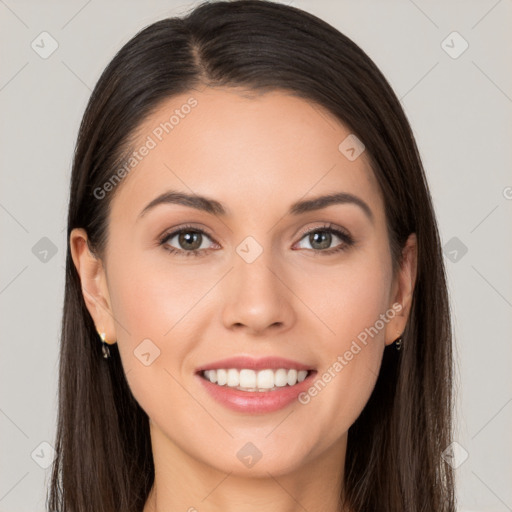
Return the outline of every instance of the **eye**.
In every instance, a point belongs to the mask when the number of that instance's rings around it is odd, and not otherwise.
[[[168,251],[173,254],[177,254],[181,256],[198,256],[207,254],[209,252],[209,248],[204,246],[205,237],[211,240],[210,236],[202,229],[190,226],[185,226],[172,232],[164,234],[159,243]],[[177,240],[173,243],[178,244],[178,248],[169,244],[175,239]]]
[[[305,238],[310,245],[311,249],[316,252],[325,255],[336,253],[347,249],[355,243],[349,233],[339,228],[334,228],[330,223],[310,230],[303,234],[301,240]],[[341,240],[341,243],[334,247],[329,249],[333,241],[333,234],[335,239],[337,238]]]
[[[164,234],[159,243],[170,253],[179,256],[203,256],[208,254],[212,248],[204,245],[205,238],[213,241],[211,237],[203,230],[199,228],[191,226],[184,226],[169,233]],[[306,239],[310,245],[310,250],[317,254],[327,255],[339,252],[347,249],[355,243],[350,234],[340,228],[336,228],[329,224],[323,226],[317,227],[302,234],[301,240]],[[329,248],[333,241],[334,234],[334,241],[337,237],[342,242],[332,248]],[[171,245],[174,239],[178,247]]]

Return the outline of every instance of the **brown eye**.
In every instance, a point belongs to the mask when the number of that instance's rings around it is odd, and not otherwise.
[[[198,232],[187,231],[185,232],[181,232],[178,236],[178,242],[181,248],[186,249],[196,250],[200,248],[202,240],[202,234]]]

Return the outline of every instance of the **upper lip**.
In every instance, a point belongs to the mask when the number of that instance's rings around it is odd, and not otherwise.
[[[272,357],[254,358],[246,356],[236,356],[209,363],[197,368],[197,373],[207,370],[218,369],[227,369],[231,368],[238,369],[251,369],[255,370],[272,369],[278,369],[282,368],[287,369],[308,370],[312,370],[312,367],[293,360],[279,357]]]

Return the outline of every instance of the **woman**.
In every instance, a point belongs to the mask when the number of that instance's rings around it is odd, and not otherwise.
[[[452,377],[450,316],[445,276],[436,221],[422,165],[409,124],[393,91],[369,57],[354,43],[325,22],[296,8],[260,0],[202,3],[185,17],[161,20],[140,32],[119,51],[102,75],[90,99],[79,132],[72,173],[68,223],[68,246],[61,354],[59,419],[49,509],[72,511],[266,510],[351,511],[454,511],[453,473],[441,456],[451,442]]]

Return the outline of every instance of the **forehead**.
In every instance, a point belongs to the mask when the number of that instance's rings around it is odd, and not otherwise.
[[[265,205],[269,210],[275,202],[288,205],[303,197],[331,192],[357,193],[373,204],[372,209],[378,210],[382,208],[379,188],[365,152],[355,159],[347,157],[346,149],[353,141],[351,131],[325,109],[315,103],[292,95],[286,91],[255,92],[232,88],[207,88],[201,91],[193,90],[165,100],[139,126],[132,149],[134,154],[112,203],[112,211],[124,215],[138,214],[147,202],[169,189],[213,197],[227,205],[229,210],[243,214]]]

